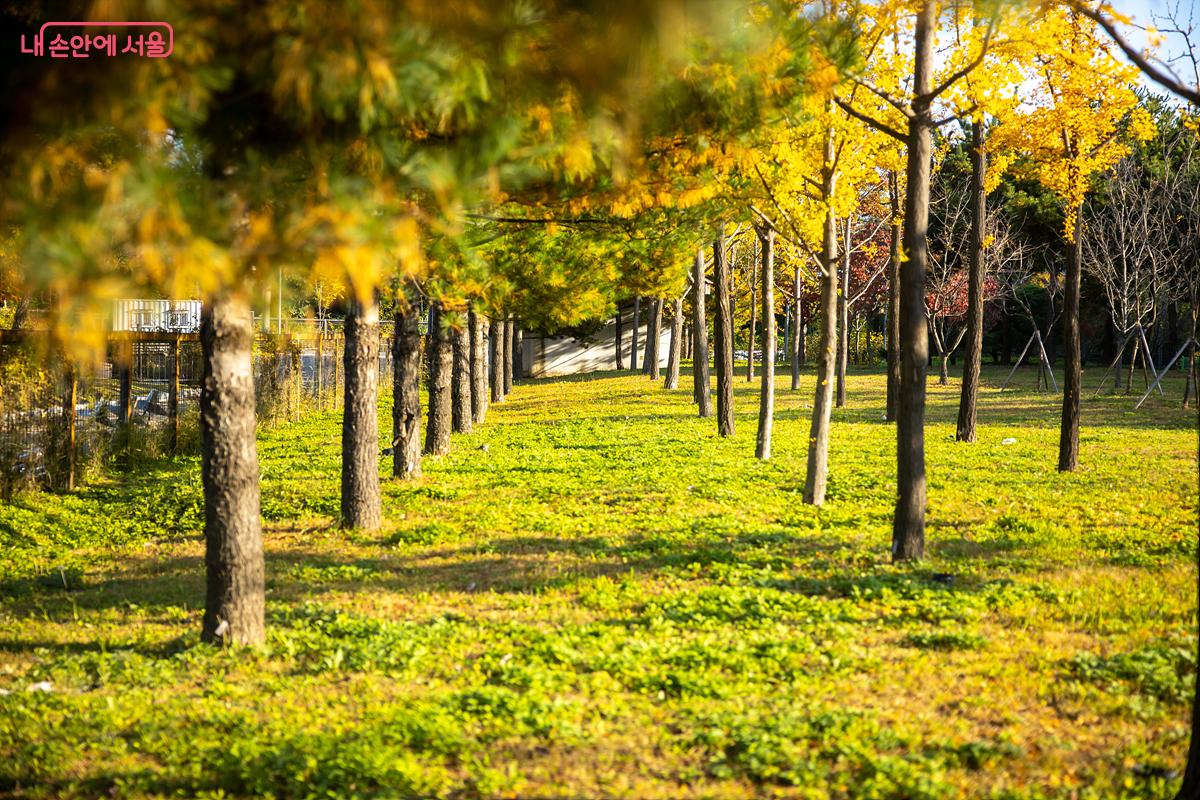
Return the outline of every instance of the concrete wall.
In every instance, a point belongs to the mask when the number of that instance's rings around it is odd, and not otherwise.
[[[608,321],[588,345],[569,337],[537,337],[526,334],[523,341],[523,361],[526,374],[531,377],[547,377],[578,374],[616,369],[615,346],[616,323],[615,318]],[[623,360],[626,370],[630,369],[630,361],[632,346],[632,308],[624,309],[622,330]],[[665,368],[669,358],[670,335],[669,321],[664,313],[664,320],[660,328],[659,361],[661,367]],[[643,308],[643,322],[639,334],[638,370],[640,369],[649,325],[645,322],[647,315]]]

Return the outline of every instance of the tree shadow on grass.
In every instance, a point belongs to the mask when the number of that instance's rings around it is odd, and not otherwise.
[[[529,594],[568,589],[600,577],[651,576],[660,571],[705,573],[716,567],[723,581],[753,580],[753,584],[824,595],[839,585],[835,579],[813,577],[841,572],[856,575],[886,570],[887,551],[852,535],[864,522],[854,518],[822,520],[828,535],[785,529],[741,529],[711,517],[694,519],[688,527],[618,536],[564,536],[520,535],[474,541],[421,542],[393,547],[386,537],[375,542],[381,549],[378,556],[344,557],[288,540],[268,538],[267,571],[268,600],[296,604],[326,593],[369,594],[378,590],[407,594],[427,592]],[[165,559],[136,555],[127,557],[122,572],[99,582],[84,575],[78,590],[54,589],[32,580],[0,587],[10,598],[7,611],[18,618],[40,617],[59,622],[72,621],[80,611],[136,610],[139,622],[179,626],[178,610],[202,608],[205,590],[203,557],[183,554]],[[1013,566],[1028,544],[1001,536],[973,540],[959,535],[940,537],[931,545],[944,570],[965,569],[981,561]],[[754,571],[779,577],[765,583]]]

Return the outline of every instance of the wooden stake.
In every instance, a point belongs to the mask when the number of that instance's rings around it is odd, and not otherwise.
[[[1056,393],[1060,391],[1055,378],[1052,366],[1045,351],[1039,331],[1035,331],[1035,334],[1041,356],[1042,362],[1045,366],[1050,383],[1051,382]]]
[[[1160,386],[1161,381],[1189,347],[1193,347],[1198,341],[1194,339],[1188,339],[1179,349],[1164,369],[1157,376],[1154,382],[1140,398],[1134,408],[1134,410],[1138,410],[1149,396],[1153,392],[1155,388],[1159,388],[1160,395],[1164,396]],[[1185,385],[1185,408],[1188,399],[1187,394],[1188,387]],[[1194,358],[1190,369],[1194,373],[1195,369]],[[1190,359],[1192,354],[1188,354]]]

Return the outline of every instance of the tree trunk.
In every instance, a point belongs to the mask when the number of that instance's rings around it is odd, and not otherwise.
[[[887,380],[886,420],[892,422],[896,420],[898,408],[898,398],[901,379],[901,362],[899,345],[900,333],[900,278],[902,245],[901,204],[898,175],[891,171],[889,179],[889,192],[892,217],[888,276],[887,345],[886,349],[888,373]]]
[[[837,329],[838,263],[836,217],[831,209],[826,211],[823,236],[821,290],[821,321],[817,370],[807,460],[804,502],[815,505],[823,505],[827,489],[829,436],[836,365]],[[826,174],[823,178],[823,197],[832,197],[836,189],[836,177],[829,166],[834,160],[834,135],[829,131],[826,136],[825,151]]]
[[[659,352],[661,333],[661,322],[663,302],[661,298],[654,298],[650,304],[650,313],[651,317],[648,324],[647,339],[645,345],[645,357],[644,372],[653,380],[657,381],[660,377],[660,356]]]
[[[490,323],[489,348],[490,352],[489,365],[489,372],[491,383],[491,402],[496,403],[501,402],[505,399],[503,370],[502,361],[504,357],[504,332],[505,326],[502,320],[492,319]]]
[[[633,321],[630,364],[630,370],[638,370],[638,356],[641,318],[640,298],[635,297],[633,308]]]
[[[1076,214],[1072,239],[1068,244],[1064,299],[1064,394],[1063,398],[1058,471],[1074,471],[1078,465],[1081,376],[1081,364],[1079,310],[1081,282],[1081,248],[1079,240],[1082,234],[1081,212]]]
[[[966,350],[956,432],[956,440],[973,443],[976,439],[977,403],[982,356],[984,317],[984,296],[986,269],[985,239],[987,206],[984,180],[987,164],[983,121],[978,119],[972,123],[971,176],[972,227],[969,272]]]
[[[670,346],[666,378],[664,384],[666,389],[673,390],[678,388],[678,384],[683,342],[683,297],[678,297],[673,302],[672,308],[673,312],[670,333]]]
[[[430,322],[428,403],[428,414],[424,454],[438,456],[449,454],[451,445],[452,409],[451,389],[453,366],[453,351],[450,332],[444,324],[440,302],[433,304]]]
[[[22,296],[17,302],[11,322],[10,330],[15,332],[23,329],[30,309],[31,299],[29,296]]]
[[[616,369],[619,371],[624,369],[623,342],[623,316],[621,307],[618,305],[616,312],[615,323],[615,359]]]
[[[774,255],[773,248],[775,233],[774,229],[766,228],[760,234],[762,245],[762,286],[763,352],[759,416],[756,447],[756,457],[767,461],[771,456],[771,439],[774,405],[774,390],[776,335],[776,323],[774,313]]]
[[[733,436],[735,431],[733,408],[733,342],[729,268],[725,254],[724,230],[722,225],[713,243],[714,259],[714,281],[716,290],[715,343],[717,390],[718,433],[722,436]]]
[[[949,355],[945,353],[940,353],[939,378],[939,384],[944,386],[948,384],[948,371]]]
[[[472,308],[468,315],[471,384],[472,410],[472,420],[475,425],[482,424],[485,420],[488,403],[487,356],[486,340],[481,319],[476,310]]]
[[[524,380],[523,349],[523,330],[520,325],[519,321],[514,318],[511,322],[513,339],[511,356],[512,362],[511,369],[513,382],[518,383]]]
[[[755,237],[753,247],[751,268],[752,272],[750,283],[750,303],[751,313],[749,329],[749,336],[746,381],[752,381],[754,377],[754,354],[757,331],[757,293],[758,271],[758,255],[757,250],[758,238]]]
[[[471,347],[469,326],[461,323],[466,321],[459,315],[460,325],[458,329],[451,332],[453,373],[452,378],[452,430],[457,433],[471,433],[473,413],[471,370]]]
[[[921,559],[924,554],[926,491],[924,440],[928,338],[926,326],[925,287],[928,253],[927,238],[933,122],[928,97],[933,66],[933,25],[937,10],[933,0],[924,0],[918,13],[915,31],[914,91],[913,115],[909,120],[904,229],[905,261],[901,268],[900,285],[900,333],[901,377],[897,409],[898,497],[894,519],[892,556],[894,561]]]
[[[843,221],[844,233],[840,275],[840,290],[838,294],[838,332],[836,398],[836,407],[843,408],[846,404],[846,390],[845,385],[848,366],[849,348],[849,294],[851,219],[848,215]]]
[[[379,308],[373,296],[367,303],[352,299],[348,304],[345,325],[345,344],[344,355],[345,391],[342,436],[341,509],[342,527],[376,531],[381,524],[381,505],[378,454]]]
[[[224,296],[213,298],[203,306],[200,335],[203,363],[200,403],[201,461],[205,510],[206,574],[206,598],[201,640],[222,645],[257,645],[264,641],[264,562],[261,531],[259,475],[255,433],[255,401],[252,358],[252,319],[249,305],[239,297]]]
[[[395,332],[393,340],[393,475],[402,478],[415,478],[421,475],[421,441],[420,437],[421,411],[419,394],[421,342],[419,327],[419,310],[414,298],[398,297],[395,318]]]
[[[793,315],[794,319],[791,361],[791,390],[796,391],[800,390],[800,373],[801,367],[805,360],[805,326],[803,321],[802,280],[801,268],[797,266],[794,271],[794,281],[795,291]]]
[[[513,363],[515,348],[515,324],[513,318],[508,317],[504,324],[503,382],[505,396],[513,390]]]
[[[709,352],[705,305],[705,272],[703,247],[697,249],[693,269],[693,348],[694,400],[698,405],[698,415],[703,418],[712,417],[712,409],[710,389]]]

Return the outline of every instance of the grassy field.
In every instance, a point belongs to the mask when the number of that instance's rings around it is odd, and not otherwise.
[[[417,482],[384,481],[386,529],[368,536],[336,529],[340,423],[329,414],[261,434],[268,585],[268,646],[253,652],[222,652],[197,643],[204,589],[199,468],[194,457],[149,464],[128,478],[87,487],[71,497],[28,496],[0,511],[0,797],[447,796],[452,797],[1169,798],[1183,762],[1195,661],[1196,414],[1178,409],[1179,385],[1135,414],[1126,395],[1085,401],[1079,473],[1056,474],[1058,397],[1025,390],[996,392],[1004,372],[988,370],[977,445],[953,442],[958,385],[929,387],[929,559],[918,566],[892,567],[888,554],[894,485],[894,428],[882,421],[883,375],[852,374],[849,407],[834,414],[830,503],[820,511],[801,503],[813,374],[796,394],[780,379],[773,461],[753,460],[757,385],[737,379],[737,437],[723,440],[692,411],[689,388],[669,394],[640,376],[610,374],[524,384]]]

